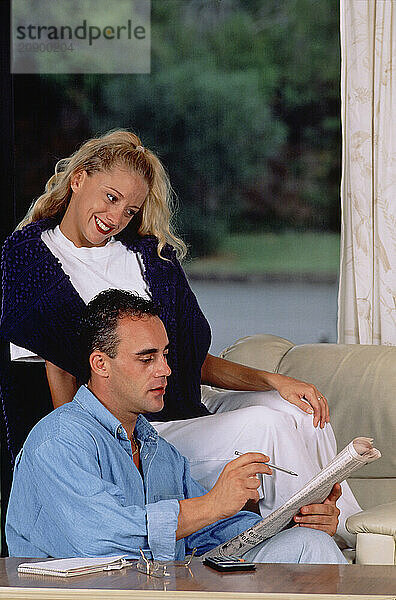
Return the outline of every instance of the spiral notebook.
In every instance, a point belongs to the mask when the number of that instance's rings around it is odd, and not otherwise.
[[[118,555],[118,556],[94,558],[77,558],[57,559],[39,562],[21,563],[18,567],[18,573],[41,575],[61,577],[68,577],[91,573],[121,569],[130,564],[125,558],[126,555]]]

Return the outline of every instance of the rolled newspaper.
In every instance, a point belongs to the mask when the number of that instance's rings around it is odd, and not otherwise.
[[[353,440],[324,468],[305,485],[301,490],[297,492],[283,505],[266,517],[260,522],[208,552],[203,556],[240,556],[266,539],[274,535],[286,527],[300,510],[302,506],[323,502],[329,494],[334,484],[342,482],[355,471],[365,465],[381,457],[380,451],[373,447],[373,438],[359,437]]]

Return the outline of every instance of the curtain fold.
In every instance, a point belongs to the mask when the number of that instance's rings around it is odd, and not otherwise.
[[[338,343],[349,343],[396,345],[396,125],[396,0],[340,0],[341,53],[341,85],[343,152],[341,191],[342,217],[340,281],[338,308]]]

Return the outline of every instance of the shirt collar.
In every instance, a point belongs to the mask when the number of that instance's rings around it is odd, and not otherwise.
[[[74,397],[73,402],[77,403],[82,409],[86,411],[115,437],[117,438],[117,434],[120,426],[123,427],[121,423],[98,399],[84,384],[78,390]],[[141,441],[146,440],[156,441],[158,437],[158,433],[147,420],[143,415],[139,414],[135,427],[136,435]]]

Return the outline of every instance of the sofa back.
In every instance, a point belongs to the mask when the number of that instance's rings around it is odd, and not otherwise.
[[[382,452],[382,458],[356,472],[348,481],[363,509],[396,499],[396,347],[359,345],[327,344],[309,344],[296,346],[287,340],[272,335],[262,334],[240,339],[221,354],[229,360],[273,372],[277,372],[312,383],[324,394],[329,402],[331,421],[340,450],[356,436],[372,437],[376,447]]]

